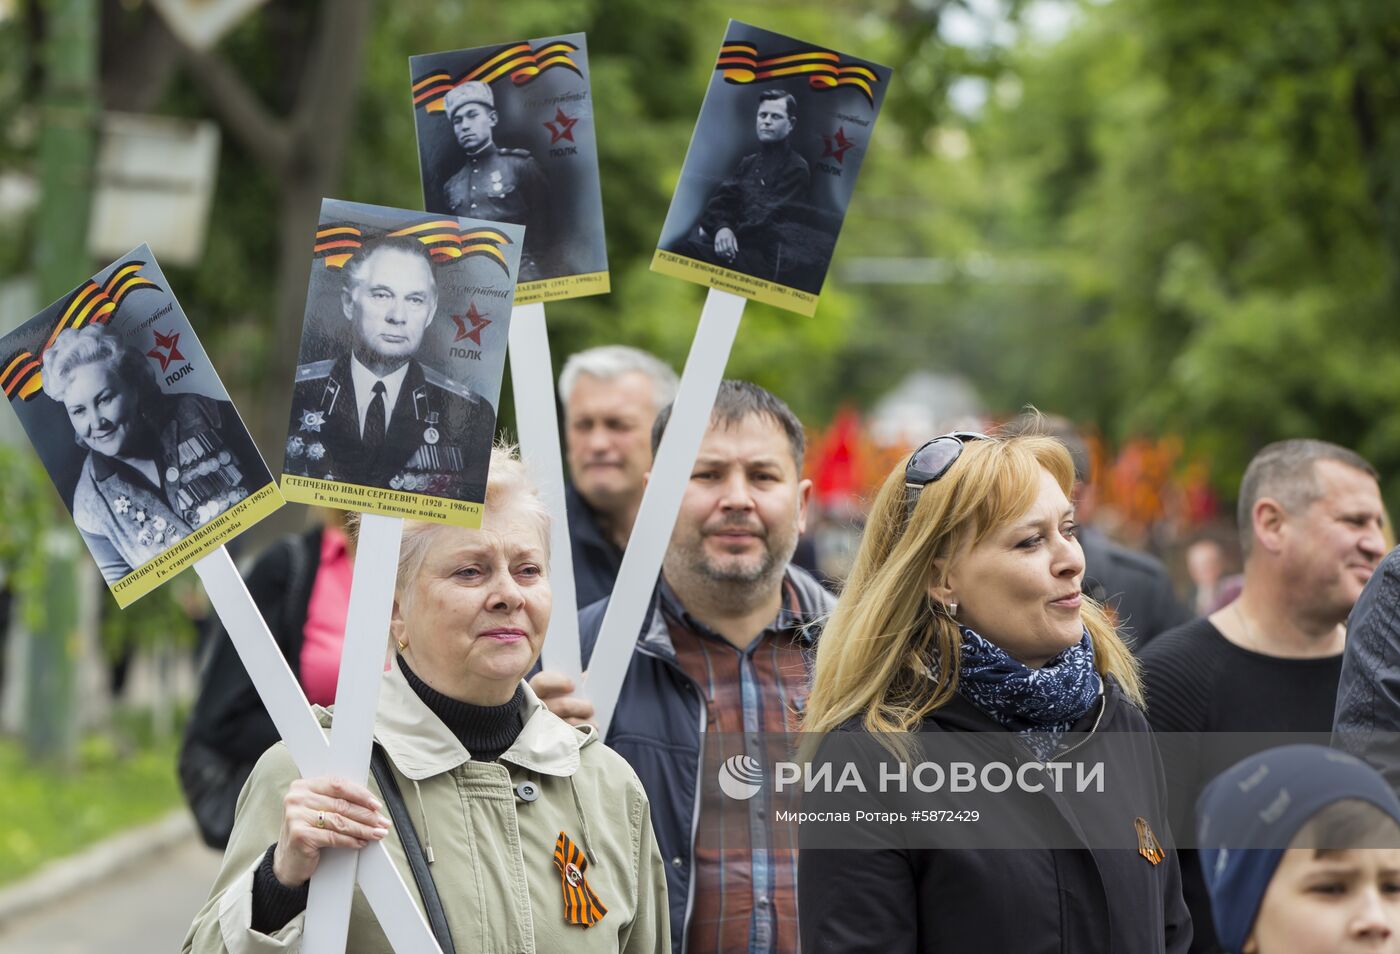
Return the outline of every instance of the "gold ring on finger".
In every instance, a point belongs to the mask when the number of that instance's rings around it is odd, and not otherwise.
[[[316,823],[316,827],[320,829],[325,829],[326,827],[325,812],[318,812]]]

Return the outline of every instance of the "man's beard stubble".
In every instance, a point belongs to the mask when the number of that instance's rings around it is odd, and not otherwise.
[[[765,591],[781,578],[796,548],[797,538],[796,526],[792,528],[791,538],[775,547],[770,533],[741,519],[725,522],[709,534],[702,533],[697,541],[678,548],[666,562],[668,578],[674,579],[678,574],[688,577],[709,589],[743,586]],[[706,536],[727,529],[742,529],[755,532],[764,545],[761,560],[751,565],[745,565],[732,556],[716,561],[705,551],[704,542]]]

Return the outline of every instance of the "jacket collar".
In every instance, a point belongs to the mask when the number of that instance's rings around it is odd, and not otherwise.
[[[408,778],[417,781],[450,771],[471,760],[469,751],[416,694],[395,664],[384,675],[376,718],[375,737],[399,771]],[[579,769],[581,748],[595,740],[597,732],[591,726],[575,728],[551,713],[526,683],[524,687],[525,724],[515,742],[499,759],[542,774],[564,777],[572,776]]]
[[[91,466],[94,478],[98,481],[105,481],[118,473],[118,465],[122,463],[126,470],[135,473],[134,469],[116,459],[95,451],[89,451],[88,458],[91,462]]]
[[[498,154],[499,150],[493,139],[475,152],[464,152],[468,160],[482,160],[491,158]]]
[[[794,630],[804,644],[810,647],[816,640],[823,620],[834,609],[835,599],[818,581],[802,568],[790,563],[786,569],[783,580],[783,600],[777,616],[767,628],[781,631]],[[676,654],[665,621],[666,615],[682,621],[687,626],[702,632],[706,628],[690,615],[663,576],[659,579],[651,610],[642,630],[639,642],[672,658]]]
[[[616,554],[620,560],[621,551],[603,532],[597,512],[581,495],[571,480],[565,483],[565,496],[571,539],[575,546],[581,546],[610,554]]]

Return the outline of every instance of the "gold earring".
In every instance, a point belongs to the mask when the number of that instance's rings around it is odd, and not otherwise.
[[[398,641],[398,645],[400,652],[404,651],[406,648],[406,642],[400,639]]]

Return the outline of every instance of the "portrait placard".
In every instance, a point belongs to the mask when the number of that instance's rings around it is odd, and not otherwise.
[[[480,523],[523,232],[520,226],[325,199],[320,210],[281,484],[287,499],[308,504],[477,527]]]
[[[0,340],[0,383],[120,607],[127,606],[283,505],[282,495],[147,245],[141,245]]]
[[[651,269],[810,316],[814,311],[891,74],[890,68],[730,20]]]
[[[410,70],[425,208],[430,211],[526,226],[515,302],[525,304],[603,294],[609,287],[594,117],[585,35],[581,33],[410,57]]]

